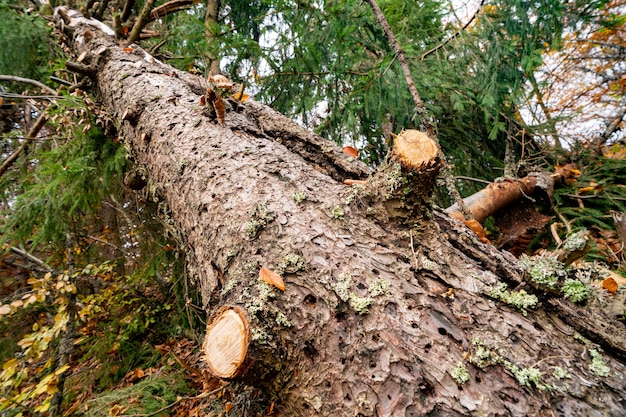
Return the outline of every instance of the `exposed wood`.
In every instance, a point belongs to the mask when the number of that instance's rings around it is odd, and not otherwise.
[[[407,130],[394,137],[394,144],[393,148],[392,159],[396,159],[406,167],[415,171],[419,171],[430,168],[437,163],[440,149],[436,142],[425,133],[414,130]]]
[[[229,379],[239,376],[245,372],[245,361],[250,341],[250,323],[246,313],[241,308],[234,306],[223,306],[214,316],[209,324],[208,324],[203,348],[207,364],[212,374],[220,378]]]
[[[487,217],[518,200],[524,197],[528,198],[533,192],[537,183],[537,177],[533,176],[529,176],[519,180],[508,179],[501,182],[492,183],[482,190],[464,199],[464,202],[474,219],[482,223]],[[465,218],[456,204],[446,209],[446,213],[460,221],[464,221]]]
[[[553,173],[533,174],[521,179],[515,179],[507,178],[490,184],[482,190],[464,199],[464,203],[474,219],[481,223],[488,217],[522,199],[533,201],[532,196],[537,186],[550,196],[554,187],[563,184],[572,178],[576,177],[579,173],[575,164],[567,164],[556,169]],[[444,210],[452,217],[460,221],[465,221],[465,217],[456,203]],[[508,236],[508,241],[512,240],[514,236]]]

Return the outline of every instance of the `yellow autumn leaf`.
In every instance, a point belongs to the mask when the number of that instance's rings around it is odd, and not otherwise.
[[[34,409],[34,411],[42,413],[47,412],[50,406],[50,401],[49,399],[45,399],[47,400],[45,401]]]
[[[18,359],[16,357],[5,362],[2,367],[2,370],[5,371],[13,372],[16,368],[19,363]]]
[[[59,375],[63,373],[70,368],[70,366],[66,364],[55,371],[54,374],[58,376]]]

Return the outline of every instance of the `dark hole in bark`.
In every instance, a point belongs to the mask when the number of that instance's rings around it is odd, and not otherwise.
[[[311,407],[306,403],[304,403],[303,406],[303,408],[307,409],[307,410]]]
[[[376,269],[372,269],[372,272],[373,274],[378,276],[380,274],[378,270]]]
[[[335,313],[335,317],[338,321],[342,321],[346,320],[347,316],[346,312],[342,311],[338,311]]]
[[[424,350],[427,354],[428,352],[432,346],[432,345],[430,342],[426,344],[424,348]]]
[[[308,357],[313,358],[317,356],[318,355],[318,351],[317,350],[310,341],[307,341],[303,349],[304,352]]]
[[[447,330],[445,328],[441,327],[439,327],[438,330],[439,334],[443,335],[443,336],[447,335]]]
[[[515,404],[519,403],[519,399],[506,393],[502,392],[501,392],[497,395],[505,402],[510,402]]]
[[[534,328],[540,331],[544,331],[544,328],[539,324],[535,322],[534,321],[533,326]]]
[[[313,294],[309,294],[304,297],[304,303],[310,306],[315,305],[317,301],[315,296],[311,295]]]
[[[374,342],[378,342],[380,340],[380,336],[378,334],[374,334],[372,335],[372,339]]]
[[[477,374],[475,377],[475,380],[477,383],[481,383],[482,381],[482,380]]]
[[[389,400],[393,399],[392,398],[391,395],[387,394],[389,395],[387,395]]]
[[[331,385],[329,381],[326,381],[325,384],[325,385],[328,389]]]
[[[389,303],[385,305],[385,312],[393,317],[396,317],[397,313],[397,307],[396,303],[392,302]]]
[[[352,398],[351,398],[350,394],[346,394],[344,398],[344,400],[349,401],[351,401]]]
[[[371,368],[376,368],[377,365],[376,362],[372,361],[372,363],[371,361],[369,365],[370,367]]]
[[[424,381],[419,387],[419,388],[423,395],[427,396],[431,396],[434,394],[434,390],[431,384],[426,381]]]
[[[359,283],[357,286],[358,289],[363,290],[367,287],[362,283]]]
[[[415,322],[411,324],[411,326],[413,329],[417,329],[419,327],[417,323],[416,324]]]

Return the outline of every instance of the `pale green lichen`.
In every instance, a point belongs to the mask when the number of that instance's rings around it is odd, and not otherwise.
[[[334,206],[331,212],[334,219],[340,219],[344,217],[345,213],[342,207],[337,205],[338,206]]]
[[[420,257],[421,264],[423,269],[430,270],[435,270],[438,268],[438,264],[435,262],[424,256]]]
[[[553,369],[553,374],[552,374],[555,379],[563,379],[570,378],[570,373],[565,369],[558,366],[555,366],[551,369]]]
[[[261,313],[266,309],[266,305],[268,301],[276,297],[276,294],[274,290],[274,287],[259,279],[257,283],[258,293],[255,297],[250,297],[251,301],[247,308],[250,315],[255,316],[260,313]]]
[[[505,303],[513,306],[520,310],[524,316],[527,316],[527,308],[534,308],[538,301],[538,298],[532,294],[528,294],[525,290],[515,291],[508,291],[506,284],[502,283],[490,290],[491,296]]]
[[[251,337],[252,341],[258,344],[268,344],[271,339],[270,335],[264,331],[259,329],[253,329],[251,333]]]
[[[184,170],[187,165],[187,161],[183,159],[178,162],[177,167],[178,174],[182,174]]]
[[[368,290],[369,294],[373,297],[384,295],[390,295],[390,283],[386,280],[379,278],[370,284]]]
[[[354,293],[350,293],[349,298],[349,303],[352,308],[360,315],[364,315],[370,313],[368,308],[371,304],[373,300],[369,297],[361,297]]]
[[[584,237],[588,234],[586,230],[582,230],[569,236],[563,243],[563,249],[569,252],[574,252],[583,251],[586,247],[588,240]]]
[[[291,327],[293,326],[293,322],[292,322],[288,319],[286,315],[279,311],[276,315],[275,319],[277,324],[281,326],[287,327]]]
[[[291,273],[295,273],[300,271],[304,269],[305,263],[305,259],[298,255],[294,253],[290,253],[283,258],[281,268],[284,272]]]
[[[537,368],[532,367],[530,368],[521,368],[513,364],[509,364],[508,368],[515,377],[518,382],[521,386],[526,386],[530,387],[532,383],[536,387],[541,390],[545,390],[549,388],[548,386],[541,383],[542,375],[541,371]]]
[[[238,285],[238,281],[235,279],[230,279],[223,287],[221,292],[221,296],[225,296],[227,294],[232,290]]]
[[[564,277],[566,274],[566,268],[564,264],[556,259],[551,257],[535,257],[533,258],[523,255],[520,259],[519,263],[523,270],[527,272],[535,284],[543,285],[554,290],[560,277]]]
[[[346,205],[350,205],[355,199],[361,197],[370,196],[371,193],[363,186],[359,184],[356,184],[352,185],[350,190],[350,194],[346,197],[345,202]]]
[[[274,220],[275,217],[273,213],[270,211],[265,203],[259,203],[250,214],[250,221],[246,222],[244,226],[244,230],[248,237],[252,239],[257,237],[260,232],[264,229],[267,224]]]
[[[233,250],[229,250],[226,254],[226,263],[230,263],[236,256],[237,252]]]
[[[406,178],[402,174],[402,170],[401,165],[396,163],[387,172],[385,180],[385,184],[390,194],[402,187],[406,186],[407,182]],[[388,198],[391,196],[389,195],[386,197]]]
[[[255,238],[259,233],[265,226],[265,222],[260,222],[256,220],[253,220],[246,223],[245,222],[244,228],[245,232],[248,236],[250,238]]]
[[[349,301],[351,291],[352,283],[352,276],[347,273],[342,273],[337,276],[337,281],[331,285],[335,292],[340,299],[345,302]]]
[[[578,280],[567,279],[564,283],[561,289],[563,293],[564,297],[576,303],[584,302],[588,298],[591,293],[591,291],[585,284]]]
[[[293,198],[295,202],[300,203],[304,202],[308,198],[306,194],[302,192],[296,192],[293,194]]]
[[[476,338],[472,340],[472,354],[470,358],[470,362],[480,368],[485,368],[488,366],[493,365],[498,363],[502,360],[499,355],[491,349],[482,343],[479,339]]]
[[[468,371],[463,362],[458,362],[456,366],[449,372],[452,377],[459,385],[462,385],[470,380],[470,375]]]
[[[593,373],[599,376],[605,377],[609,376],[610,368],[606,364],[603,359],[601,354],[595,349],[590,349],[589,352],[592,358],[589,368]]]

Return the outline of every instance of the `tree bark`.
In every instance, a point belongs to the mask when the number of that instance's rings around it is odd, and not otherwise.
[[[139,48],[128,54],[102,33],[81,45],[83,28],[73,19],[74,30],[66,38],[77,55],[87,50],[86,63],[98,69],[94,79],[98,98],[112,119],[133,160],[148,172],[149,186],[169,209],[171,227],[176,229],[187,250],[188,263],[201,289],[205,308],[210,317],[220,317],[227,305],[243,311],[250,333],[247,366],[240,377],[262,390],[282,416],[546,415],[620,415],[625,407],[624,366],[608,345],[602,357],[610,369],[609,376],[599,377],[590,370],[590,348],[600,349],[560,318],[541,308],[523,314],[488,297],[489,289],[502,281],[516,286],[524,284],[515,258],[476,241],[466,229],[430,206],[428,190],[419,193],[410,187],[426,183],[432,172],[419,172],[391,160],[363,185],[344,186],[344,178],[365,179],[369,169],[341,152],[333,143],[321,139],[258,102],[231,102],[222,128],[210,110],[200,105],[203,81],[154,60]],[[278,274],[284,279],[285,291],[258,278],[261,266]],[[569,377],[560,380],[553,375],[555,365],[567,370]],[[533,368],[541,372],[541,380],[523,378]]]

